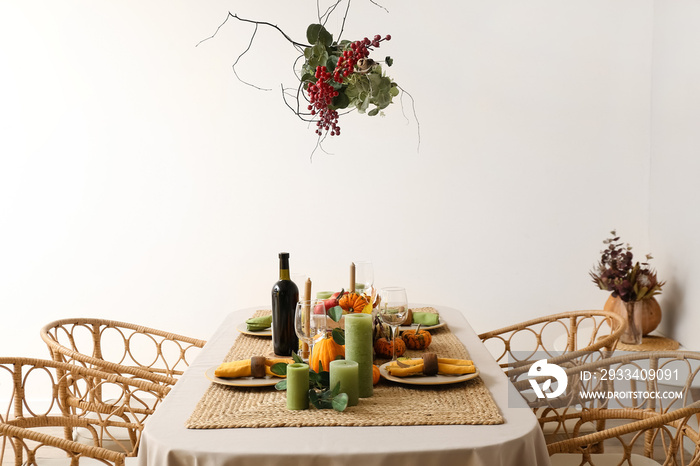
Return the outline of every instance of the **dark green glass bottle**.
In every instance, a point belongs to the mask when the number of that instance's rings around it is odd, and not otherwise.
[[[291,356],[293,351],[298,352],[299,346],[299,341],[294,328],[294,316],[296,305],[299,299],[299,293],[297,285],[290,280],[289,263],[289,253],[284,252],[279,254],[280,264],[280,279],[275,284],[272,289],[272,328],[273,348],[275,355],[282,356]]]

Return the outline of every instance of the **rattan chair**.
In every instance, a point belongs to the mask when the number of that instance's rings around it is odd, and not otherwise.
[[[137,407],[146,407],[152,409],[166,395],[193,358],[198,350],[204,346],[205,341],[130,323],[88,318],[58,320],[41,328],[41,337],[47,345],[54,360],[78,365],[124,376],[149,381],[159,385],[160,390],[154,397],[144,397],[138,400]],[[112,441],[104,441],[102,447],[121,451],[121,444],[130,442],[130,432],[125,429],[113,429],[111,435]],[[78,442],[87,443],[91,442],[90,434],[83,429],[76,429],[73,433],[73,439]],[[95,401],[107,405],[112,405],[115,401],[107,394],[96,391],[91,394]],[[145,422],[145,416],[138,421]]]
[[[541,358],[547,358],[550,363],[562,364],[572,360],[590,357],[591,353],[612,352],[626,327],[626,320],[618,314],[599,310],[565,312],[541,317],[480,334],[480,338],[494,356],[506,373],[516,382],[522,374],[527,373],[532,363]]]
[[[665,352],[641,352],[624,354],[566,369],[568,376],[581,378],[581,389],[590,394],[602,394],[600,406],[562,414],[554,409],[539,418],[540,424],[552,423],[564,430],[573,423],[566,439],[547,445],[554,466],[589,464],[594,466],[609,465],[653,465],[700,466],[700,449],[698,431],[700,416],[700,353],[669,351]],[[584,434],[585,425],[593,431]]]
[[[154,397],[159,400],[163,397],[160,385],[147,381],[127,378],[76,365],[48,360],[12,357],[0,357],[0,403],[7,403],[6,407],[0,404],[0,435],[2,442],[0,453],[0,464],[9,464],[13,455],[15,465],[64,464],[68,465],[101,464],[119,465],[130,464],[130,458],[134,461],[143,425],[142,420],[154,411],[152,407],[146,407],[138,401],[145,397]],[[101,447],[104,441],[116,442],[111,433],[115,429],[129,431],[129,442],[119,442],[122,451],[113,451]],[[74,429],[81,429],[89,433],[90,443],[86,444],[73,441],[71,437]],[[111,393],[115,401],[110,406],[96,401],[103,393]]]
[[[568,431],[572,429],[575,421],[570,421],[563,417],[570,412],[580,412],[583,406],[596,406],[596,400],[579,400],[575,389],[576,379],[569,380],[569,389],[566,394],[555,399],[538,399],[532,391],[528,373],[533,363],[545,357],[549,363],[567,367],[571,367],[610,356],[626,327],[626,320],[618,314],[597,310],[559,313],[534,319],[478,335],[497,360],[511,380],[514,388],[524,398],[537,417],[559,415],[567,429],[554,423],[542,423],[543,433],[548,443],[568,438]]]
[[[147,379],[164,386],[167,390],[176,383],[178,377],[189,364],[197,350],[205,345],[205,341],[135,324],[115,321],[89,318],[55,320],[41,329],[41,337],[47,345],[54,360],[98,368],[105,371]]]

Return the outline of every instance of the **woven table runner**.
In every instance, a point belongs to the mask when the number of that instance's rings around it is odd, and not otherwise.
[[[298,411],[286,410],[286,393],[273,387],[249,388],[231,387],[212,383],[185,424],[186,428],[199,429],[267,427],[339,426],[455,425],[485,425],[500,424],[504,422],[499,409],[481,378],[455,384],[434,386],[405,386],[382,379],[374,388],[373,397],[360,399],[360,405],[349,407],[341,413],[331,409],[318,410],[314,408]],[[272,351],[270,339],[240,334],[223,362],[249,358],[253,355],[267,355]],[[468,354],[462,343],[445,327],[431,330],[433,339],[429,349],[442,357],[468,358]],[[420,358],[420,352],[408,350],[404,356]],[[413,311],[436,312],[433,308],[420,308]],[[267,311],[257,311],[255,316],[262,315]],[[378,365],[387,361],[377,361]]]

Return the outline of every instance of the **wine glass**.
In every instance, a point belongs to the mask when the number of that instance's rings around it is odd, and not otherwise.
[[[367,296],[372,296],[372,288],[374,281],[373,265],[371,261],[355,261],[355,275],[356,291]]]
[[[405,288],[401,287],[386,287],[380,289],[379,296],[380,296],[379,315],[381,321],[387,324],[391,327],[392,339],[392,361],[396,361],[396,348],[395,341],[399,326],[404,321],[408,311],[408,303]]]
[[[299,339],[308,345],[308,351],[302,353],[302,359],[308,359],[311,353],[316,335],[326,332],[326,313],[324,300],[315,299],[309,300],[302,300],[297,303],[295,311],[295,331]]]

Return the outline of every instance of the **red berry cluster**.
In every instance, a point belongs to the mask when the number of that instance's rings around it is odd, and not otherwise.
[[[329,108],[332,103],[333,98],[339,94],[329,82],[331,78],[326,66],[317,66],[315,74],[316,82],[308,85],[307,89],[310,103],[308,109],[312,115],[318,115],[316,134],[321,135],[324,130],[329,131],[331,136],[340,135],[340,129],[338,125],[338,112]],[[344,78],[354,72],[354,67],[360,59],[368,57],[372,46],[377,49],[382,41],[391,39],[391,35],[387,35],[383,38],[379,35],[375,35],[372,41],[367,38],[350,43],[350,49],[344,51],[342,56],[338,60],[337,64],[332,76],[333,80],[338,83],[342,83]]]
[[[333,77],[338,83],[343,83],[343,78],[348,76],[354,71],[354,67],[360,59],[368,57],[370,52],[369,47],[379,48],[381,41],[392,39],[390,35],[388,35],[383,38],[379,35],[375,35],[372,41],[366,37],[362,40],[355,41],[350,44],[350,49],[344,51],[342,56],[338,60]]]
[[[334,110],[329,109],[333,99],[339,93],[329,83],[331,76],[325,66],[318,66],[316,70],[315,76],[317,80],[316,83],[310,83],[307,89],[309,96],[310,105],[308,107],[312,115],[318,114],[317,128],[316,133],[321,136],[323,130],[331,130],[331,136],[340,134],[340,129],[337,124],[338,116],[338,112]]]

